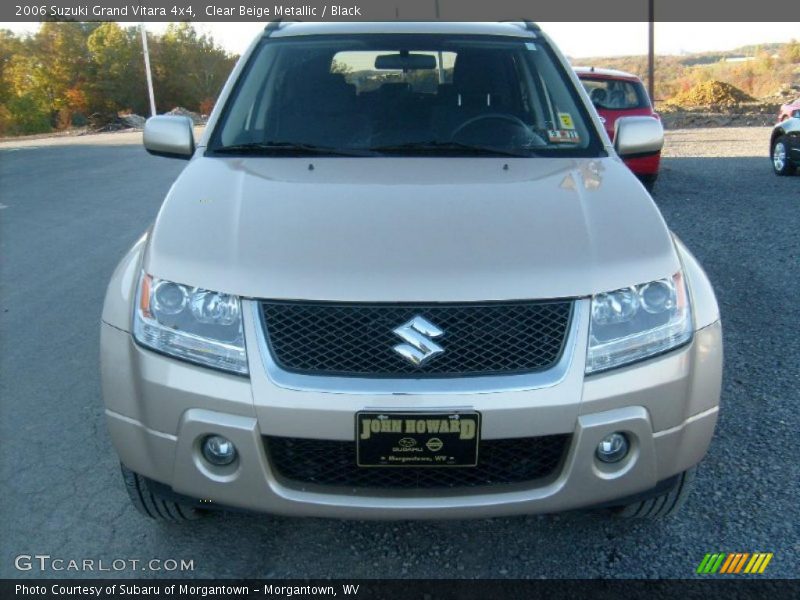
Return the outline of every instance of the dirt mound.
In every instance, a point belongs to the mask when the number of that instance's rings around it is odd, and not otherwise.
[[[754,98],[732,85],[721,81],[713,80],[700,83],[685,91],[677,94],[665,103],[680,108],[707,107],[717,109],[735,108],[744,103],[756,102]]]
[[[772,102],[778,104],[789,103],[794,101],[800,97],[800,84],[783,84],[773,93],[762,98],[762,102]]]
[[[131,113],[127,114],[109,113],[102,113],[98,112],[91,115],[87,118],[90,130],[94,132],[110,132],[131,129],[142,129],[146,120],[144,117]]]
[[[131,114],[120,115],[119,119],[125,124],[129,127],[139,129],[143,129],[146,121],[145,117],[133,113],[129,113]]]
[[[198,113],[189,110],[183,107],[178,106],[169,111],[165,114],[169,115],[186,116],[190,118],[196,126],[205,122],[202,116]]]

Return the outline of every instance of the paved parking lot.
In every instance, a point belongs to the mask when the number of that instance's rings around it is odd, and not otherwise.
[[[766,575],[795,578],[800,572],[800,469],[797,458],[800,369],[800,178],[775,178],[766,159],[769,128],[670,131],[656,198],[669,224],[703,262],[716,288],[724,320],[726,361],[721,418],[710,452],[699,473],[695,492],[679,517],[660,522],[622,522],[585,514],[439,522],[351,522],[244,515],[214,518],[186,527],[148,523],[128,504],[103,419],[98,380],[98,326],[105,285],[117,261],[154,218],[163,196],[184,163],[149,157],[138,144],[139,135],[122,134],[0,146],[0,483],[4,492],[0,514],[0,577],[41,576],[38,569],[19,573],[13,566],[18,554],[45,554],[69,560],[193,559],[194,571],[181,573],[124,570],[119,576],[189,575],[199,577],[689,577],[706,552],[775,552]],[[114,575],[108,572],[47,572],[45,576]]]

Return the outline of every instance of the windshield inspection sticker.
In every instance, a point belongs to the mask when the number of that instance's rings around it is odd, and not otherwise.
[[[550,142],[557,143],[580,143],[580,137],[577,131],[571,130],[557,129],[559,130],[548,130],[548,138]]]
[[[573,120],[570,113],[558,112],[558,118],[562,129],[571,130],[575,129]]]

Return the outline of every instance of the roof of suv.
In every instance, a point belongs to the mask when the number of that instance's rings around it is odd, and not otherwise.
[[[590,76],[596,76],[604,78],[609,78],[626,79],[640,81],[639,77],[634,74],[618,70],[612,69],[578,66],[572,67],[579,77],[582,75]]]
[[[277,24],[274,22],[267,26],[265,33],[269,33],[270,37],[289,37],[307,35],[384,33],[403,34],[427,33],[432,34],[460,34],[526,37],[531,38],[536,37],[537,26],[523,22],[403,22],[396,21],[376,22],[301,22],[288,21]]]

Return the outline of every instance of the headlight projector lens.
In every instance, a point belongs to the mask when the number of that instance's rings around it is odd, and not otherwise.
[[[187,291],[185,287],[168,281],[159,281],[155,286],[153,292],[154,309],[160,313],[168,315],[176,315],[185,309],[188,299]]]
[[[652,314],[656,314],[671,310],[675,307],[676,300],[674,287],[667,280],[659,280],[647,284],[641,287],[640,294],[640,304],[645,311]]]

